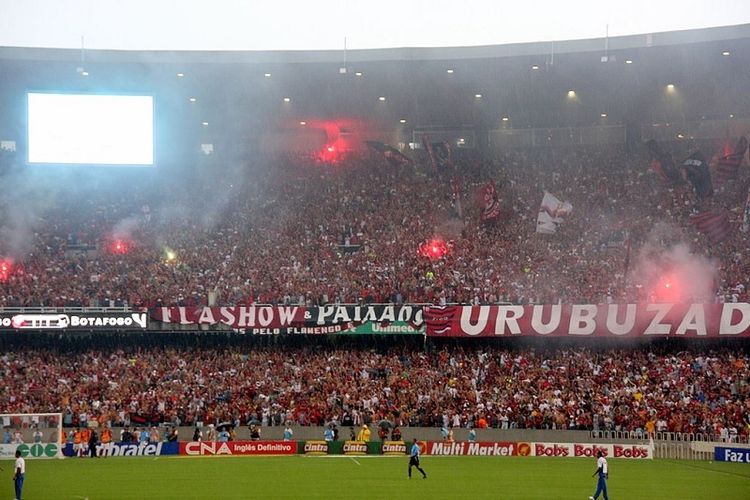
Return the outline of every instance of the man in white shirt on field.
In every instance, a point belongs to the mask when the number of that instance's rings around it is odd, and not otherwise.
[[[20,449],[15,452],[16,461],[15,459],[14,474],[15,498],[17,500],[21,500],[22,496],[22,491],[25,474],[25,462],[24,458],[22,458]]]
[[[608,500],[607,488],[608,470],[608,466],[606,458],[604,458],[602,451],[597,451],[597,469],[592,476],[598,474],[598,482],[597,489],[593,496],[588,497],[591,500],[597,500],[601,493],[604,500]]]

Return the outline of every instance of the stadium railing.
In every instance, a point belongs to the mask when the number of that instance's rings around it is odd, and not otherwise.
[[[714,456],[713,446],[708,443],[700,443],[707,446],[697,447],[693,446],[690,442],[672,442],[662,441],[654,443],[654,458],[661,459],[696,460],[701,460],[708,461],[713,460]]]
[[[703,433],[684,433],[659,431],[654,433],[653,437],[655,441],[674,442],[699,442],[722,443],[735,443],[746,444],[750,443],[748,436],[739,435],[729,438],[723,438],[719,435]],[[603,430],[592,430],[590,433],[591,438],[597,440],[644,440],[649,438],[648,434],[644,431],[625,431]]]

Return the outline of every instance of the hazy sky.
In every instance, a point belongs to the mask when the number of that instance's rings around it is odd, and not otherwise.
[[[83,35],[86,48],[200,50],[342,49],[346,36],[349,49],[415,46],[455,46],[598,37],[603,36],[608,23],[610,36],[702,27],[750,23],[750,0],[617,0],[515,0],[511,2],[500,0],[261,0],[0,0],[0,46],[22,46],[79,48]]]

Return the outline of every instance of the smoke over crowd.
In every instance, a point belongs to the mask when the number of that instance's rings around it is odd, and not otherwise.
[[[715,259],[693,252],[689,243],[680,241],[673,242],[679,233],[668,224],[658,224],[651,232],[647,240],[636,253],[631,279],[636,286],[641,288],[646,295],[654,300],[669,302],[712,302],[715,298],[719,281],[719,262]]]

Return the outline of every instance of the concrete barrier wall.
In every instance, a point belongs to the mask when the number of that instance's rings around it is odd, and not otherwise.
[[[574,431],[562,430],[476,429],[477,435],[477,441],[524,441],[595,442],[588,431]],[[439,441],[443,439],[439,428],[427,427],[401,427],[402,438],[409,441],[415,437],[420,440],[433,441]],[[292,426],[295,440],[323,440],[325,427],[312,426],[308,427]],[[282,439],[284,427],[261,427],[261,439]],[[454,429],[454,441],[467,441],[469,429]],[[181,440],[190,440],[194,431],[194,427],[181,427],[179,431]],[[246,426],[236,429],[238,439],[250,439],[250,433]],[[339,439],[349,439],[350,427],[339,427]],[[377,426],[371,424],[371,440],[378,441]],[[643,442],[632,440],[623,440],[623,442]],[[361,427],[354,427],[355,435]],[[203,431],[205,436],[206,429],[204,426]]]
[[[538,442],[585,443],[648,444],[647,440],[599,438],[593,438],[590,431],[517,429],[477,429],[477,441],[498,442]],[[702,460],[713,460],[714,446],[750,447],[750,445],[711,442],[667,441],[656,441],[654,448],[654,458]],[[425,441],[441,441],[442,437],[439,428],[401,427],[402,438],[408,442],[414,438]],[[325,427],[315,426],[306,427],[293,426],[293,439],[297,441],[320,440],[324,438]],[[261,439],[266,440],[282,440],[284,428],[277,426],[261,427]],[[192,439],[195,427],[178,427],[180,441],[188,441]],[[247,426],[235,429],[237,440],[250,440],[250,432]],[[467,441],[469,429],[454,429],[454,441]],[[349,439],[350,427],[340,427],[338,436],[341,441]],[[33,431],[25,428],[22,433],[24,442],[29,443],[33,442]],[[370,425],[371,441],[379,441],[377,425]],[[44,441],[49,443],[50,436],[55,433],[55,429],[43,429]],[[119,439],[121,427],[114,427],[113,436],[115,440]],[[166,426],[160,426],[159,430],[163,438]],[[205,439],[208,427],[203,426],[202,430]],[[359,427],[354,427],[355,434],[359,431]]]
[[[592,439],[589,431],[554,430],[512,429],[505,430],[497,429],[476,429],[477,441],[521,441],[530,442],[535,441],[558,442],[613,442],[613,440]],[[401,427],[402,438],[406,440],[416,439],[428,441],[438,441],[442,440],[440,429],[432,427]],[[319,426],[293,426],[293,439],[298,440],[323,440],[325,427]],[[284,428],[276,426],[261,427],[261,438],[265,440],[282,440]],[[192,439],[195,427],[182,426],[178,428],[180,441],[188,441]],[[250,431],[246,425],[235,429],[237,440],[250,440]],[[469,429],[454,429],[454,441],[467,441]],[[349,439],[350,427],[339,427],[339,439],[344,440]],[[22,433],[25,442],[32,442],[33,431],[25,428]],[[378,441],[378,429],[376,425],[370,425],[371,435],[371,440]],[[45,442],[55,429],[42,429]],[[113,437],[117,440],[120,434],[120,426],[113,429]],[[624,443],[643,443],[643,440],[615,440]],[[162,438],[165,431],[165,426],[158,426]],[[205,438],[208,427],[203,425],[202,430]],[[354,427],[355,435],[361,427]],[[65,433],[69,432],[72,428],[65,428]]]

